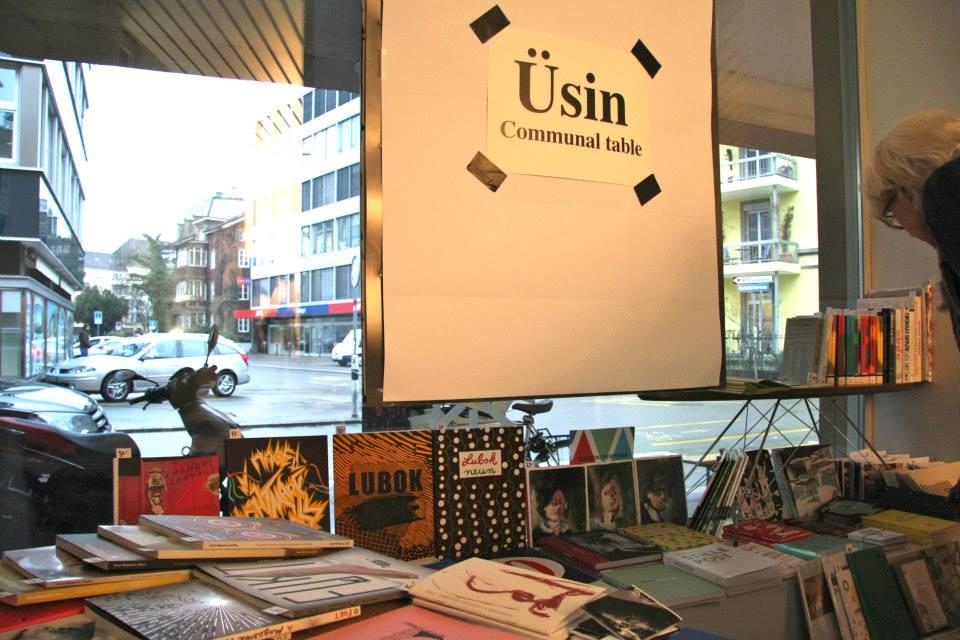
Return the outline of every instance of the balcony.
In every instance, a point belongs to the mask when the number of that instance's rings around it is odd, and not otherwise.
[[[794,192],[799,190],[797,161],[793,157],[776,153],[770,153],[733,161],[720,159],[721,201],[757,199],[767,198],[775,188],[779,193]]]
[[[800,270],[798,251],[798,243],[784,240],[773,239],[766,240],[724,244],[723,251],[724,277],[732,277],[742,275],[775,273],[799,274]]]
[[[728,330],[725,335],[726,373],[728,377],[734,377],[779,379],[782,362],[782,353],[779,336],[773,335],[751,335]]]

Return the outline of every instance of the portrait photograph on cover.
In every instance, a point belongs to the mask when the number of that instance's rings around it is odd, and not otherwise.
[[[587,528],[587,511],[585,467],[543,467],[527,469],[528,502],[530,535],[529,539],[533,543],[542,536],[586,532]]]
[[[614,531],[622,527],[638,524],[633,462],[627,461],[622,462],[590,465],[586,467],[590,530],[609,530]]]
[[[655,458],[635,460],[637,479],[637,492],[640,505],[640,525],[663,521],[686,526],[687,516],[686,496],[682,456],[667,456]]]

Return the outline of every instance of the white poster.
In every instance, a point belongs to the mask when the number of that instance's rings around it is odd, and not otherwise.
[[[383,400],[388,402],[576,395],[716,385],[719,381],[722,349],[711,56],[712,4],[707,0],[674,3],[640,0],[555,0],[548,4],[519,0],[496,2],[383,0],[380,78],[368,73],[367,83],[380,81],[382,194],[366,194],[382,203]]]

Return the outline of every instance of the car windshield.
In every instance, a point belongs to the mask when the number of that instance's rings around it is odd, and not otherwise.
[[[121,356],[129,357],[134,355],[143,349],[147,344],[143,342],[132,342],[122,342],[115,344],[108,345],[104,352],[108,355]]]

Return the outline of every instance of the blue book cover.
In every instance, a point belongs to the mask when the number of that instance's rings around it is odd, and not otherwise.
[[[808,539],[774,544],[772,548],[794,556],[808,560],[818,558],[822,556],[840,552],[850,553],[872,546],[855,540],[824,534],[814,534]]]

